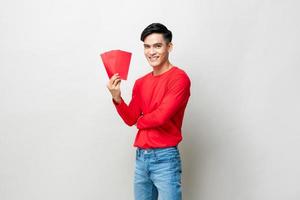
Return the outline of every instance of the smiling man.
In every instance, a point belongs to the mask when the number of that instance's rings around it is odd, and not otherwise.
[[[136,162],[134,182],[134,192],[136,200],[157,200],[159,198],[163,200],[178,200],[182,199],[181,184],[181,161],[179,149],[177,148],[182,139],[182,125],[185,109],[190,96],[190,80],[186,73],[178,67],[173,65],[169,60],[169,54],[172,50],[172,32],[162,24],[158,23],[153,23],[144,29],[141,35],[141,40],[144,44],[144,53],[149,64],[153,70],[137,80],[135,82],[132,93],[132,98],[129,104],[125,103],[121,96],[120,86],[121,82],[120,78],[118,74],[112,76],[107,85],[112,96],[113,102],[119,114],[126,124],[130,126],[135,125],[138,129],[134,144],[136,148]]]

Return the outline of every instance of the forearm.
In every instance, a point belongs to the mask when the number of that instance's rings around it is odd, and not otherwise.
[[[122,98],[121,96],[118,103],[117,100],[113,99],[113,102],[116,108],[118,113],[123,120],[127,125],[131,126],[135,124],[136,124],[137,120],[140,116],[141,114],[139,110],[139,108],[134,101],[131,101],[129,105],[126,104]]]
[[[142,115],[137,121],[137,128],[140,129],[145,129],[161,127],[162,126],[169,122],[174,115],[182,110],[186,107],[189,97],[190,96],[186,96],[181,102],[176,102],[160,106],[159,108],[149,113]]]
[[[137,128],[140,129],[145,129],[158,127],[163,125],[175,115],[179,110],[184,109],[187,103],[190,96],[190,82],[188,78],[184,78],[178,80],[174,82],[172,86],[167,93],[163,99],[160,105],[154,110],[150,112],[145,114],[137,120]]]

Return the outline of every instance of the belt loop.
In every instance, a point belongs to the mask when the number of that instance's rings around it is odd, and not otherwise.
[[[154,160],[157,161],[157,152],[154,147],[153,152],[154,156]]]

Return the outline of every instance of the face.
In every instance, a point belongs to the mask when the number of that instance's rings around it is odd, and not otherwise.
[[[169,43],[167,44],[163,37],[163,35],[158,33],[154,33],[147,36],[144,41],[144,53],[149,64],[153,67],[161,66],[168,61],[169,52],[172,50],[172,43]]]

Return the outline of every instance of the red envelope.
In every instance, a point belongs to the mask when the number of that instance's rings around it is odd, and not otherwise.
[[[127,76],[128,74],[131,57],[132,53],[120,50],[110,50],[112,51],[105,52],[100,55],[107,73],[109,78],[111,78],[112,75],[116,73],[119,73],[120,78],[124,80],[127,80]]]

